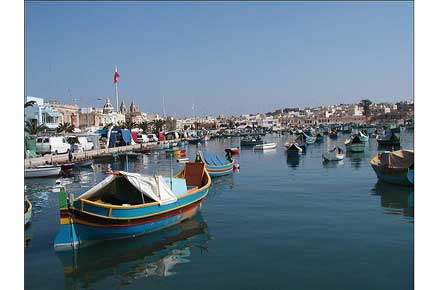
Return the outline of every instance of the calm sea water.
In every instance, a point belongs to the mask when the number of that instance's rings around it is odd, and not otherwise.
[[[368,161],[377,153],[377,142],[371,139],[365,153],[348,155],[343,162],[323,164],[321,153],[335,144],[343,145],[343,136],[336,140],[325,139],[324,143],[309,145],[306,154],[296,158],[287,158],[283,146],[290,136],[265,136],[268,141],[279,143],[276,150],[256,153],[251,149],[243,149],[238,159],[241,172],[216,180],[197,217],[181,224],[153,234],[127,240],[108,242],[79,250],[75,256],[70,252],[56,253],[53,249],[53,241],[58,229],[57,195],[49,190],[55,186],[55,179],[41,179],[25,180],[27,194],[34,207],[33,223],[25,232],[25,289],[279,289],[413,289],[413,220],[413,189],[379,183]],[[66,188],[77,196],[104,178],[106,169],[126,169],[126,162],[96,165],[92,168],[74,172],[73,177],[60,179]],[[174,174],[183,167],[162,152],[128,162],[128,170],[135,172],[169,175],[172,164]],[[198,147],[189,144],[187,157],[192,160],[199,149],[223,154],[225,148],[239,145],[239,137],[211,141]],[[413,149],[413,132],[402,131],[402,148]]]

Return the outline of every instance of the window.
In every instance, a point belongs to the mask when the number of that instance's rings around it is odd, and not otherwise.
[[[42,143],[43,138],[42,140],[42,138],[37,138],[36,142],[38,143]]]
[[[49,143],[49,138],[44,138],[43,143]]]

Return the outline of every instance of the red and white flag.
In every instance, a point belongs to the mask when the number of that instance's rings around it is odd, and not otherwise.
[[[114,81],[113,80],[114,84],[117,84],[118,82],[119,76],[120,76],[117,71],[117,67],[115,66]]]

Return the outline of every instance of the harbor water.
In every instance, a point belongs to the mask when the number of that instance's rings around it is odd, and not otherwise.
[[[294,136],[265,135],[265,140],[279,144],[276,149],[262,152],[243,148],[236,159],[240,166],[239,172],[214,180],[208,196],[198,214],[193,218],[180,224],[152,234],[129,239],[107,242],[73,251],[54,252],[53,241],[58,230],[59,218],[57,193],[53,191],[57,178],[25,179],[25,192],[33,206],[32,224],[25,230],[25,290],[67,289],[220,289],[375,289],[400,290],[413,289],[414,196],[412,188],[379,183],[369,163],[377,152],[377,142],[371,138],[364,153],[348,153],[342,162],[323,163],[322,154],[336,144],[345,150],[343,142],[349,135],[340,136],[336,141],[325,136],[324,143],[308,145],[306,153],[296,158],[288,157],[282,144]],[[140,158],[93,165],[89,169],[74,170],[71,177],[59,178],[67,191],[79,195],[102,180],[107,170],[126,170],[150,174],[168,175],[177,173],[184,167],[164,151],[158,151]],[[239,146],[239,137],[209,140],[206,144],[187,146],[187,157],[193,161],[196,150],[206,150],[223,156],[225,148]],[[413,132],[401,129],[402,149],[413,149]]]

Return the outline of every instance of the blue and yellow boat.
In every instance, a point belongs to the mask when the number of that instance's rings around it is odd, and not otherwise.
[[[169,178],[158,176],[146,176],[138,174],[125,172],[110,172],[109,176],[98,184],[77,198],[73,198],[72,194],[68,197],[63,188],[59,188],[60,228],[54,242],[55,249],[69,249],[102,241],[132,237],[156,231],[179,223],[193,216],[208,193],[211,183],[211,179],[203,163],[186,163],[184,169],[173,178]]]
[[[234,167],[234,160],[218,156],[212,153],[205,151],[206,152],[198,151],[196,158],[196,162],[203,162],[208,172],[211,177],[217,177],[227,175],[233,173]]]
[[[391,152],[386,152],[376,155],[370,162],[370,164],[377,175],[378,179],[388,183],[407,186],[413,186],[414,180],[413,174],[414,166],[414,152],[411,150],[400,150]]]

